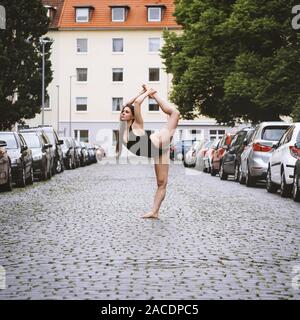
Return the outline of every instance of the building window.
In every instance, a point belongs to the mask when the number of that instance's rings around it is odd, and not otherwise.
[[[116,8],[112,8],[112,21],[115,22],[124,22],[125,20],[125,8],[123,7],[114,7]]]
[[[77,53],[87,53],[88,51],[88,39],[77,39]]]
[[[119,137],[119,130],[113,130],[112,135],[113,135],[112,138],[112,146],[116,146],[118,137]]]
[[[158,68],[149,68],[149,82],[156,82],[160,81],[160,69]]]
[[[157,22],[161,21],[161,17],[162,17],[161,13],[161,9],[163,8],[160,7],[148,7],[148,21],[151,22]]]
[[[45,96],[44,110],[45,109],[51,109],[50,101],[50,97],[47,93]]]
[[[88,22],[89,20],[89,8],[76,8],[76,22]]]
[[[113,82],[122,82],[123,80],[123,68],[113,68],[113,73],[112,71],[113,77],[112,75],[113,79]]]
[[[76,100],[76,111],[87,111],[87,97],[77,97]]]
[[[87,130],[74,130],[75,139],[78,141],[83,142],[87,142],[88,144],[89,140],[89,131]]]
[[[121,111],[121,108],[123,104],[123,98],[121,97],[113,97],[112,100],[112,111]]]
[[[116,38],[112,39],[113,52],[123,52],[124,49],[123,44],[123,39],[121,38]]]
[[[149,38],[148,47],[148,51],[151,52],[159,52],[160,48],[160,38]]]
[[[87,80],[87,68],[78,68],[76,69],[77,71],[77,81],[80,82],[86,82]]]
[[[213,140],[221,138],[225,133],[225,130],[210,130],[209,133],[211,142],[212,140],[213,142]]]
[[[149,97],[148,102],[149,111],[159,111],[159,106],[157,102],[154,98],[150,98]]]

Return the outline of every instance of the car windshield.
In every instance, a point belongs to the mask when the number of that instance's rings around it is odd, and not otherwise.
[[[30,149],[31,148],[39,148],[41,147],[39,138],[38,137],[35,133],[24,133],[23,131],[22,135],[24,138],[26,142]]]
[[[263,132],[262,133],[262,140],[273,141],[278,141],[280,140],[282,136],[288,128],[289,127],[286,126],[282,127],[268,127],[264,128]]]
[[[1,140],[5,141],[7,145],[6,148],[7,149],[17,149],[18,147],[17,142],[13,133],[0,133],[0,140]]]
[[[52,131],[45,131],[46,134],[49,139],[51,144],[54,146],[55,146],[56,142],[55,143],[54,135]]]

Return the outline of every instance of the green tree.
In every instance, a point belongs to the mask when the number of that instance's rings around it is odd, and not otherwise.
[[[32,118],[41,111],[42,81],[42,50],[39,38],[48,32],[49,19],[46,14],[46,10],[43,6],[41,0],[0,0],[0,4],[4,6],[6,10],[6,30],[0,30],[0,130],[6,130],[11,128],[16,122],[23,123],[22,119],[27,119]],[[51,82],[52,78],[51,63],[49,59],[51,44],[45,44],[45,88]],[[17,95],[17,100],[13,99]]]
[[[164,32],[165,45],[162,49],[162,55],[167,71],[173,74],[173,90],[171,94],[171,100],[178,105],[179,110],[184,118],[191,119],[200,114],[215,118],[221,123],[230,124],[240,121],[249,121],[258,122],[264,120],[279,120],[281,115],[290,115],[294,105],[300,95],[300,62],[299,58],[300,48],[299,34],[292,29],[291,22],[292,17],[291,10],[296,1],[286,0],[212,0],[175,0],[176,7],[175,12],[176,21],[183,27],[183,32],[179,35],[168,31]]]
[[[296,103],[293,109],[292,116],[294,122],[300,122],[300,98],[299,98]]]

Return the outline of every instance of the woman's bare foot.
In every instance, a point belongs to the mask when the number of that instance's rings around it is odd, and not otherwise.
[[[150,211],[152,212],[147,213],[142,216],[142,218],[149,218],[158,219],[158,212],[154,212]]]

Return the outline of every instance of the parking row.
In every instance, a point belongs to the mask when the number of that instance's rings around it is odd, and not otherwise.
[[[204,172],[209,173],[213,176],[219,175],[220,180],[227,180],[229,176],[232,176],[234,181],[244,184],[248,187],[254,187],[264,181],[268,192],[273,193],[279,192],[282,197],[292,197],[296,202],[300,202],[300,123],[287,123],[281,122],[264,122],[254,127],[246,127],[235,133],[226,133],[219,139],[212,141],[195,141],[187,148],[188,143],[181,142],[181,144],[173,147],[173,158],[181,156],[185,167],[193,167]]]
[[[65,169],[74,169],[94,163],[101,160],[105,155],[105,150],[100,146],[78,141],[71,137],[58,137],[57,133],[52,126],[41,126],[22,129],[18,131],[0,131],[0,191],[12,191],[14,186],[19,187],[23,187],[33,184],[35,180],[44,181],[50,179],[53,175],[63,173]]]

